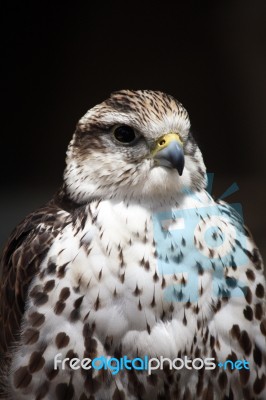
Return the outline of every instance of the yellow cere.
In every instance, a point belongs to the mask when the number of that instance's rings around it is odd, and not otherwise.
[[[182,141],[180,137],[177,133],[172,133],[170,132],[160,137],[157,141],[154,149],[152,153],[154,155],[159,151],[167,147],[171,142],[176,141],[180,144],[183,145]]]

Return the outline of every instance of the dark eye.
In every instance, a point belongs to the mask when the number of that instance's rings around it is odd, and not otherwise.
[[[121,126],[115,128],[113,132],[115,139],[121,143],[128,144],[132,143],[136,139],[136,135],[134,131],[134,129],[129,126],[125,125],[121,125]]]

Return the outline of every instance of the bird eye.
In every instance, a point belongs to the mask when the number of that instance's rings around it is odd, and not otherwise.
[[[125,125],[121,125],[121,126],[115,128],[113,132],[113,137],[114,135],[115,139],[121,143],[128,144],[132,143],[136,138],[136,133],[135,135],[134,129],[129,126]]]

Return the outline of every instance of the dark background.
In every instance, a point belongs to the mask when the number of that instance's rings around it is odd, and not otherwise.
[[[214,184],[214,194],[218,197],[235,181],[241,190],[225,199],[229,202],[242,202],[245,221],[252,231],[262,253],[266,256],[265,204],[266,100],[266,0],[195,1],[149,2],[87,1],[82,2],[67,1],[57,2],[1,2],[1,103],[0,218],[0,248],[12,229],[25,215],[49,199],[60,183],[64,166],[65,151],[78,119],[91,107],[103,100],[113,91],[124,88],[161,90],[173,95],[184,104],[190,114],[193,132],[202,150],[208,171],[215,173]]]

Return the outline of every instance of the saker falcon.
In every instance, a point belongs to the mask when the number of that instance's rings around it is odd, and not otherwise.
[[[113,93],[107,100],[91,109],[80,120],[68,149],[63,186],[47,205],[28,216],[13,232],[2,255],[0,304],[1,398],[21,400],[59,399],[185,399],[266,399],[265,355],[266,351],[265,285],[260,254],[239,215],[225,202],[215,202],[206,191],[206,172],[201,153],[191,134],[189,117],[183,106],[171,96],[160,92],[144,90],[136,91],[123,90]],[[69,365],[72,359],[120,358],[126,355],[128,359],[141,358],[158,358],[199,360],[192,368],[171,368],[166,360],[161,369],[147,370],[122,369],[115,375],[110,368],[76,369]],[[55,368],[54,358],[58,353],[62,359],[68,359],[65,368]],[[214,370],[198,364],[206,357],[215,361]]]

